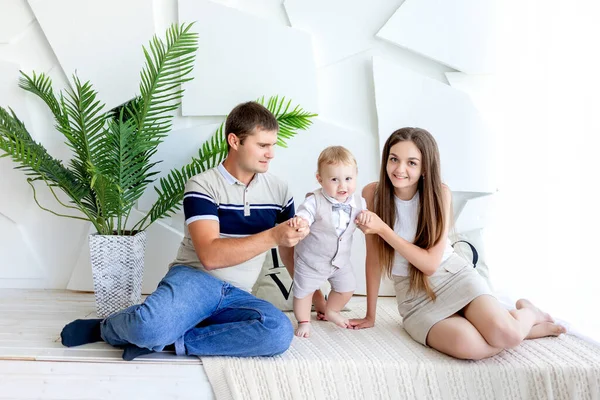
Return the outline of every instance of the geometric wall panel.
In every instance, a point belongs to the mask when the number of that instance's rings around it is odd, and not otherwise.
[[[432,59],[450,67],[471,74],[481,74],[493,72],[494,68],[495,42],[495,19],[498,14],[495,9],[497,3],[493,0],[406,0],[377,34],[378,37]]]
[[[477,108],[484,114],[488,114],[498,112],[497,102],[498,98],[498,93],[497,81],[493,75],[471,75],[459,72],[446,72],[445,76],[451,86],[468,94]]]
[[[21,32],[29,23],[35,19],[30,9],[25,0],[2,0],[0,3],[0,43],[9,43],[11,39]]]
[[[350,57],[339,62],[319,69],[318,76],[320,118],[327,120],[339,126],[364,132],[377,132],[377,122],[372,75],[372,55],[378,50],[372,50]]]
[[[20,69],[29,74],[33,71],[37,73],[43,72],[47,72],[58,62],[38,21],[35,21],[27,26],[24,31],[14,38],[9,45],[0,47],[0,58],[10,61],[19,65]]]
[[[309,32],[313,38],[315,49],[317,66],[321,67],[334,63],[354,54],[376,47],[379,41],[375,35],[402,3],[402,0],[330,0],[326,1],[314,0],[285,0],[284,6],[293,27]]]
[[[152,2],[145,0],[130,0],[126,1],[110,0],[99,1],[83,0],[29,0],[30,5],[63,69],[69,78],[76,72],[82,82],[90,81],[99,94],[98,98],[110,109],[131,99],[139,93],[140,72],[145,64],[141,45],[147,45],[154,33]],[[161,31],[160,36],[165,36]]]
[[[0,242],[2,245],[0,248],[0,279],[28,279],[43,278],[45,274],[40,265],[40,261],[34,249],[20,226],[13,221],[0,214]]]
[[[491,137],[485,128],[480,116],[467,95],[449,86],[399,66],[381,58],[374,57],[373,62],[376,101],[379,125],[380,149],[391,133],[398,128],[409,126],[425,128],[435,137],[440,151],[442,176],[452,191],[458,191],[492,193],[496,190],[495,163]]]
[[[157,199],[157,194],[153,186],[159,187],[159,179],[166,176],[174,168],[178,169],[190,163],[193,157],[198,157],[198,150],[217,130],[220,124],[209,124],[180,129],[169,133],[158,147],[158,151],[152,157],[153,162],[161,161],[153,169],[160,172],[152,178],[157,180],[149,185],[146,190],[139,200],[137,207],[140,210],[149,210]]]
[[[272,21],[284,26],[289,26],[289,22],[288,17],[282,4],[282,0],[250,0],[252,1],[244,0],[211,0],[216,3],[236,9],[248,14]]]
[[[490,225],[494,204],[494,195],[488,195],[468,200],[462,211],[458,216],[455,223],[455,230],[459,233],[471,231],[484,228]]]
[[[19,119],[24,123],[28,129],[31,125],[30,118],[26,103],[26,92],[18,87],[18,81],[21,76],[19,72],[20,66],[14,63],[0,60],[0,106],[10,112],[9,108],[13,110]]]
[[[311,39],[305,32],[284,26],[208,1],[179,0],[179,21],[197,21],[193,28],[199,35],[199,48],[193,72],[194,79],[184,85],[186,91],[181,112],[186,116],[217,115],[226,115],[238,103],[266,96],[276,95],[285,96],[311,112],[318,112],[315,69]]]

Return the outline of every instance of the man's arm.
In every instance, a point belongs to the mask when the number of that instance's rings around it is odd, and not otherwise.
[[[219,222],[214,220],[198,220],[189,224],[188,227],[195,251],[201,263],[207,270],[211,270],[234,266],[242,263],[277,246],[284,246],[292,249],[292,266],[293,264],[293,246],[300,240],[305,237],[308,232],[306,228],[295,229],[284,223],[263,232],[242,238],[219,238]]]

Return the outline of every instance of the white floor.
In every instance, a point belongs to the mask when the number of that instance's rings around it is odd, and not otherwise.
[[[140,398],[149,399],[211,399],[213,395],[201,362],[197,357],[179,357],[167,352],[145,356],[130,362],[122,361],[120,350],[103,343],[95,343],[73,348],[66,348],[61,345],[59,335],[63,326],[76,318],[96,318],[93,294],[51,290],[26,290],[4,289],[0,293],[0,399],[136,399]]]

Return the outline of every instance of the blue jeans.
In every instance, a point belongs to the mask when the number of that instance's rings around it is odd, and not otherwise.
[[[106,342],[114,346],[121,346],[130,344],[160,352],[167,345],[175,343],[176,354],[204,356],[272,356],[282,353],[289,348],[293,337],[293,328],[289,319],[273,305],[204,272],[187,266],[178,265],[171,268],[153,293],[147,297],[143,304],[132,306],[109,316],[101,324],[101,335]]]

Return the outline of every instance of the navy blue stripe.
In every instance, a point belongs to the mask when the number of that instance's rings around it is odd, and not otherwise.
[[[276,219],[278,214],[278,210],[270,209],[253,209],[249,216],[244,216],[244,210],[219,209],[218,212],[220,227],[220,232],[224,234],[241,235],[250,235],[262,232],[275,226]]]
[[[278,223],[282,223],[293,217],[295,214],[295,208],[294,204],[293,199],[292,200],[287,207],[283,209],[280,213],[278,213],[276,221]]]
[[[197,197],[188,197],[183,200],[184,215],[186,220],[192,217],[209,215],[218,216],[218,212],[216,204],[206,199]]]

